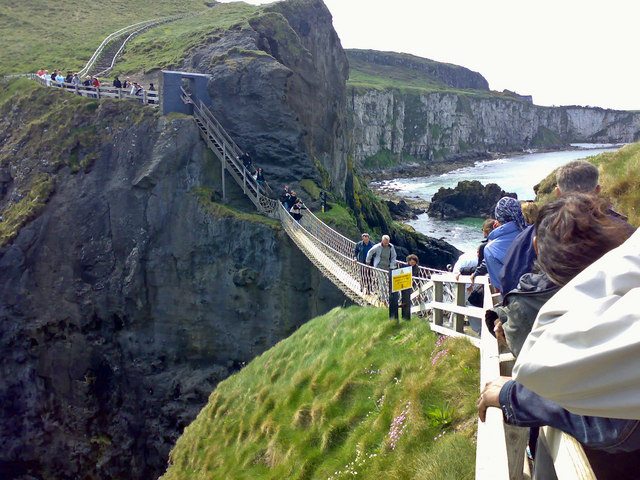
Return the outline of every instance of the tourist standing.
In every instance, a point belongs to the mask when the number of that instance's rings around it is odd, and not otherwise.
[[[263,174],[263,169],[259,167],[256,172],[255,179],[257,183],[260,187],[264,188],[265,183],[264,172]]]
[[[354,249],[354,261],[359,263],[358,267],[358,271],[362,293],[368,294],[371,290],[371,280],[367,274],[367,268],[365,264],[367,263],[367,256],[374,244],[370,241],[370,235],[367,233],[362,233],[361,240],[356,245]]]
[[[389,235],[383,235],[380,242],[373,246],[369,251],[366,258],[366,263],[378,268],[386,270],[390,270],[396,267],[397,254],[394,246],[390,243],[390,239]]]
[[[290,208],[290,212],[293,218],[299,223],[302,217],[302,212],[303,204],[302,202],[299,198],[296,203]]]
[[[120,77],[116,76],[113,82],[113,87],[118,88],[118,89],[122,88],[122,83],[119,78]]]
[[[367,233],[362,233],[361,237],[361,241],[356,244],[354,251],[354,260],[364,264],[367,263],[367,256],[373,245],[370,239],[370,235]]]
[[[517,199],[509,197],[503,197],[499,201],[495,209],[495,213],[496,221],[494,230],[487,237],[489,241],[484,249],[484,255],[488,274],[492,284],[499,292],[503,290],[500,280],[500,275],[506,253],[518,234],[524,230],[526,225],[521,209],[520,204]]]

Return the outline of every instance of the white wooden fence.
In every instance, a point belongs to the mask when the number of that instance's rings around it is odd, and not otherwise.
[[[483,326],[480,339],[464,333],[464,317],[479,317],[484,325],[485,310],[492,308],[498,296],[492,295],[488,277],[477,277],[474,282],[484,287],[483,308],[465,306],[465,288],[471,281],[469,276],[457,276],[452,273],[431,274],[430,280],[433,284],[433,300],[427,304],[432,316],[431,328],[438,333],[455,337],[464,337],[480,349],[480,391],[490,381],[502,375],[510,375],[514,357],[509,353],[501,354],[496,338]],[[525,451],[529,430],[504,424],[501,410],[497,408],[488,408],[485,423],[478,421],[476,461],[476,480],[517,480],[530,478],[529,466],[525,456]],[[540,434],[551,456],[559,480],[597,480],[581,446],[574,438],[550,427],[543,427]]]

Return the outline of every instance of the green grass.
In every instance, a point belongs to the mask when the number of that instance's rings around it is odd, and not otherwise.
[[[146,119],[152,119],[160,114],[154,109],[131,102],[119,102],[115,100],[98,101],[47,88],[27,79],[18,79],[0,86],[0,113],[7,125],[7,130],[11,133],[0,147],[0,165],[11,163],[17,150],[21,157],[36,159],[46,155],[50,166],[55,168],[69,166],[74,173],[89,167],[99,153],[96,146],[112,140],[114,119],[128,118],[131,123],[137,124]],[[124,125],[118,125],[115,129],[124,128]]]
[[[359,240],[361,232],[359,230],[355,218],[347,207],[339,203],[328,202],[328,209],[324,213],[320,212],[315,212],[316,216],[332,228],[348,238]]]
[[[80,0],[31,0],[27,1],[5,0],[0,3],[0,37],[3,41],[0,51],[0,74],[33,72],[40,68],[71,70],[78,70],[86,63],[105,37],[111,33],[133,23],[176,14],[209,10],[203,0],[156,0],[152,2],[132,2],[128,0],[114,0],[99,2]]]
[[[29,189],[23,193],[23,198],[17,202],[8,205],[6,209],[1,212],[0,231],[0,247],[13,240],[23,226],[29,221],[37,216],[44,207],[54,189],[54,182],[50,175],[44,174],[38,174],[32,180]]]
[[[390,66],[370,63],[349,57],[350,71],[348,85],[358,91],[367,90],[395,90],[405,93],[453,93],[458,95],[488,98],[498,98],[519,101],[510,96],[497,92],[491,92],[482,90],[464,89],[455,88],[442,83],[435,79],[429,77],[426,73],[409,68],[404,68],[397,65]]]
[[[415,320],[398,324],[387,319],[387,311],[380,309],[351,307],[335,310],[306,324],[290,337],[251,362],[248,366],[219,385],[195,421],[187,427],[170,455],[170,466],[162,480],[209,479],[334,479],[357,478],[381,478],[395,480],[416,478],[465,480],[474,478],[475,450],[474,439],[478,373],[478,352],[464,340],[447,340],[438,346],[426,322]],[[448,409],[446,425],[428,415],[434,408],[445,403]],[[392,422],[404,412],[406,417],[395,430],[399,432],[395,443],[391,440]]]
[[[623,147],[616,152],[604,153],[589,159],[593,163],[599,167],[600,173],[600,183],[602,187],[603,194],[609,198],[616,209],[627,216],[629,223],[635,226],[640,226],[640,184],[640,142]]]
[[[363,161],[362,166],[365,169],[381,169],[388,168],[407,163],[416,163],[419,161],[414,157],[404,153],[400,154],[396,154],[387,149],[381,149],[379,152],[372,156],[367,158]]]
[[[638,187],[640,183],[640,141],[626,146],[614,152],[607,152],[585,159],[598,167],[600,174],[600,182],[602,195],[609,199],[615,209],[626,216],[631,224],[635,226],[640,226],[640,191]],[[536,186],[536,201],[541,205],[555,199],[554,190],[556,186],[556,169],[552,172]]]
[[[318,185],[311,179],[302,179],[299,183],[301,188],[309,195],[312,200],[318,200],[322,191]]]
[[[248,27],[248,18],[262,10],[258,7],[238,2],[239,3],[220,4],[197,15],[188,17],[151,29],[132,40],[128,45],[116,66],[114,73],[121,74],[143,71],[147,72],[179,65],[189,50],[212,39],[219,37],[221,32],[230,28],[237,28]],[[238,49],[238,53],[251,53],[255,56],[261,54],[257,52],[242,51]],[[224,61],[224,57],[217,60]]]
[[[213,193],[211,189],[206,187],[198,187],[193,190],[193,194],[197,197],[201,206],[211,214],[218,218],[234,218],[242,221],[255,222],[263,224],[277,230],[281,229],[281,225],[279,221],[256,213],[249,213],[241,211],[227,205],[222,204],[212,200]]]

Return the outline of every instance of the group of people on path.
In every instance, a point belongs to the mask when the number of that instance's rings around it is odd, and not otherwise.
[[[302,209],[305,208],[303,203],[301,199],[297,196],[296,192],[290,189],[288,185],[285,185],[280,200],[285,209],[290,212],[292,216],[296,221],[300,222],[302,218]]]
[[[66,84],[74,87],[82,85],[87,86],[100,87],[100,83],[98,77],[86,76],[84,80],[81,79],[77,72],[67,71],[66,76],[62,74],[62,70],[54,69],[52,73],[45,69],[40,69],[35,73],[38,77],[45,81],[46,86],[50,86],[54,83],[62,86]]]
[[[115,76],[113,83],[113,87],[116,88],[128,90],[130,95],[137,96],[142,96],[145,91],[144,87],[140,83],[133,81],[132,82],[128,76],[124,81],[124,82],[120,80],[118,76]],[[150,83],[149,88],[146,90],[149,92],[155,92],[156,90],[154,83]]]
[[[45,69],[41,69],[36,72],[37,76],[43,80],[47,86],[52,86],[52,84],[68,88],[74,88],[82,86],[87,87],[92,87],[98,89],[104,86],[98,77],[86,75],[82,80],[77,72],[67,71],[66,76],[62,74],[62,70],[56,69],[51,73]],[[140,97],[144,96],[145,92],[154,92],[157,90],[152,82],[149,87],[146,91],[143,86],[139,83],[131,80],[127,77],[123,83],[117,75],[113,82],[113,87],[124,90],[129,96]],[[153,104],[157,100],[149,98],[148,102]]]
[[[582,443],[598,478],[637,478],[640,444],[640,235],[599,196],[598,169],[590,163],[580,160],[561,167],[557,173],[556,199],[536,210],[524,203],[524,211],[535,215],[526,220],[520,201],[506,196],[495,207],[495,218],[485,223],[486,241],[480,248],[475,268],[469,259],[453,268],[460,273],[472,273],[472,281],[479,275],[488,274],[492,286],[502,294],[502,303],[487,311],[482,328],[487,328],[517,357],[512,377],[501,377],[487,384],[478,400],[479,417],[484,422],[488,407],[499,407],[507,424],[531,428],[529,447],[535,462],[534,479],[554,478],[548,470],[549,454],[544,443],[537,440],[537,427],[550,426],[570,434]]]

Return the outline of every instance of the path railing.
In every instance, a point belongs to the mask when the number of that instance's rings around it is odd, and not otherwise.
[[[107,48],[111,43],[119,38],[125,37],[120,47],[113,56],[110,62],[110,67],[102,72],[111,70],[114,66],[116,57],[120,54],[129,40],[143,31],[153,26],[179,19],[186,15],[175,15],[173,16],[153,19],[137,23],[127,26],[108,35],[101,43],[95,51],[87,63],[77,74],[82,77],[90,73],[96,63],[101,57]]]
[[[458,276],[448,272],[430,275],[433,283],[434,299],[429,305],[432,315],[431,329],[446,336],[467,338],[480,349],[480,390],[490,381],[502,375],[510,375],[514,359],[511,353],[501,353],[496,339],[486,328],[482,328],[480,338],[473,339],[464,333],[464,318],[479,318],[484,323],[485,311],[493,307],[499,296],[492,294],[488,276],[475,277],[475,283],[484,287],[483,307],[466,306],[465,291],[472,278],[468,276]],[[488,408],[485,423],[477,421],[476,480],[516,480],[530,478],[529,464],[525,454],[528,438],[528,429],[508,425],[504,423],[501,409]],[[595,476],[580,444],[572,437],[550,427],[543,427],[541,431],[542,440],[546,445],[551,457],[557,477],[561,480],[595,480]],[[454,294],[446,295],[447,289]]]
[[[75,85],[71,83],[62,82],[58,82],[51,80],[47,80],[34,74],[30,74],[29,77],[35,80],[44,86],[61,89],[61,90],[88,98],[99,99],[109,98],[134,100],[138,102],[156,107],[159,105],[159,95],[158,91],[141,90],[140,94],[136,95],[129,89],[104,86],[97,87],[81,85]]]

